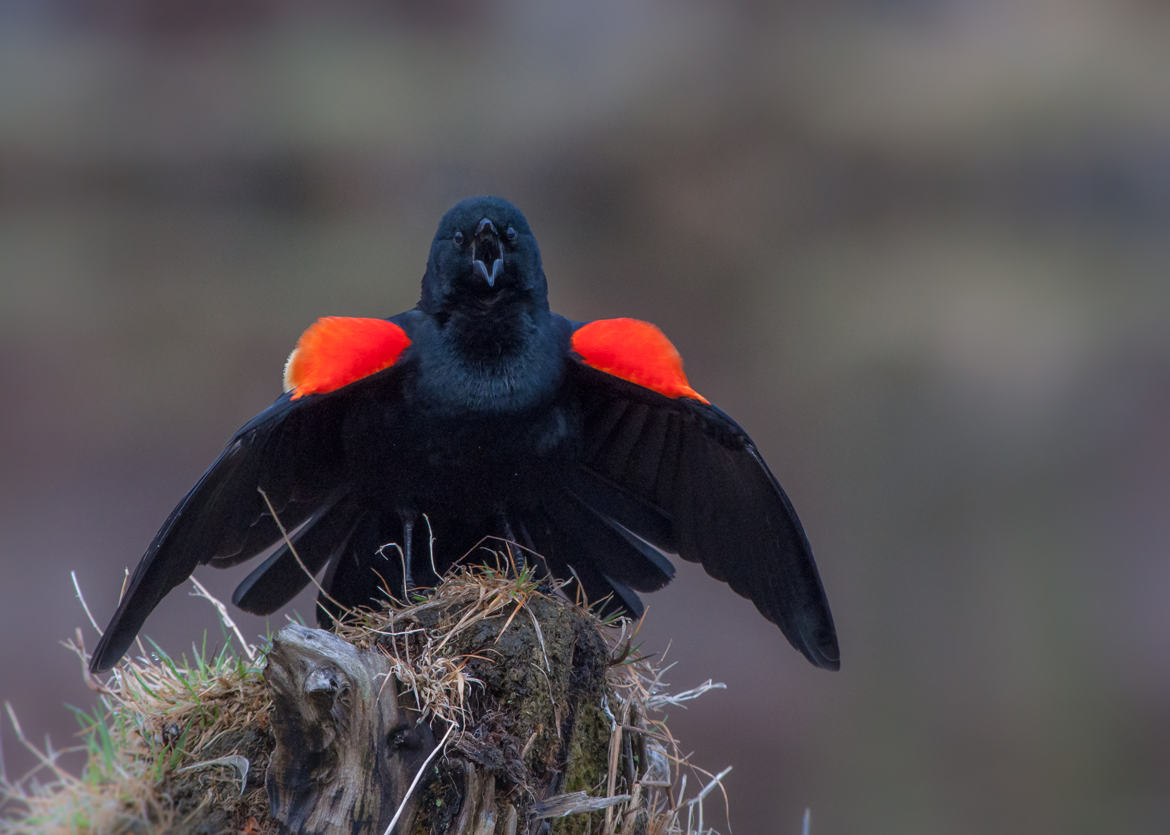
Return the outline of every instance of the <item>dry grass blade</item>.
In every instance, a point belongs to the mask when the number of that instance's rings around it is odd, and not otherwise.
[[[178,769],[175,772],[180,774],[204,768],[209,768],[219,766],[229,766],[235,769],[239,776],[240,782],[240,793],[242,797],[247,785],[247,779],[250,768],[250,762],[247,758],[240,755],[229,755],[192,764]]]
[[[613,795],[600,798],[591,797],[586,792],[580,791],[547,798],[533,806],[530,816],[537,819],[548,819],[608,809],[631,800],[631,796],[627,794]]]
[[[189,579],[196,590],[195,596],[205,599],[215,608],[222,624],[235,635],[241,649],[246,656],[249,662],[254,662],[256,658],[256,648],[251,643],[247,642],[236,624],[230,616],[226,606],[209,592],[194,576]]]

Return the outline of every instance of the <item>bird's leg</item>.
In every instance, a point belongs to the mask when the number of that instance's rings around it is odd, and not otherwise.
[[[402,515],[403,526],[402,561],[403,577],[403,603],[409,602],[409,591],[414,585],[412,565],[413,539],[415,517],[413,513]]]
[[[523,522],[519,522],[519,535],[518,542],[522,547],[526,554],[536,556],[536,550],[535,543],[527,526]]]
[[[524,565],[524,556],[521,548],[515,547],[519,545],[519,541],[506,513],[500,511],[499,520],[502,526],[503,538],[507,557],[516,574],[520,573]]]

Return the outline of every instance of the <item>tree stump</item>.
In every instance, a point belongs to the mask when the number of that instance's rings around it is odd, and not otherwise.
[[[384,832],[393,819],[395,833],[479,835],[616,831],[616,805],[630,800],[631,790],[641,793],[637,812],[628,810],[623,833],[641,830],[654,808],[665,804],[664,787],[635,785],[658,758],[643,734],[622,734],[622,721],[613,715],[614,694],[606,679],[612,652],[590,614],[542,594],[532,593],[478,613],[445,596],[391,613],[392,622],[358,637],[345,630],[339,635],[296,625],[286,626],[275,639],[264,676],[273,698],[272,726],[276,743],[266,778],[272,815],[285,832],[326,833]]]
[[[460,568],[424,597],[353,615],[334,633],[293,625],[278,634],[264,664],[219,607],[242,648],[197,653],[194,664],[167,656],[123,659],[108,681],[88,679],[100,702],[81,731],[90,754],[82,778],[57,767],[52,749],[42,759],[57,778],[45,783],[38,774],[0,785],[16,814],[2,830],[23,833],[70,831],[194,835],[296,833],[397,833],[401,835],[466,835],[712,833],[703,818],[703,802],[726,774],[710,775],[686,762],[664,721],[650,716],[720,686],[710,682],[674,695],[665,691],[659,670],[649,660],[632,658],[627,622],[606,623],[516,566]],[[697,791],[686,792],[688,775],[699,778]],[[14,729],[23,744],[32,747],[13,716]]]

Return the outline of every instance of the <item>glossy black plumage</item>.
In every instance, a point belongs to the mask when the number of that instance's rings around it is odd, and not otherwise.
[[[674,575],[668,553],[701,563],[709,574],[749,598],[814,665],[835,669],[839,662],[834,626],[808,543],[792,505],[743,430],[718,408],[688,396],[670,396],[599,369],[573,349],[573,334],[582,326],[550,312],[538,247],[522,214],[499,198],[473,198],[445,214],[432,245],[418,307],[390,319],[409,337],[409,345],[390,366],[333,390],[299,396],[289,391],[242,428],[165,522],[141,561],[91,661],[93,671],[108,669],[125,653],[151,609],[202,562],[223,568],[276,548],[239,586],[233,599],[243,609],[262,614],[277,610],[310,582],[298,557],[329,592],[318,617],[327,625],[342,607],[363,606],[382,593],[433,584],[442,572],[488,536],[516,542],[554,577],[573,578],[591,601],[611,596],[614,604],[635,615],[642,611],[637,593],[660,589]],[[294,557],[267,508],[270,502],[297,551]]]

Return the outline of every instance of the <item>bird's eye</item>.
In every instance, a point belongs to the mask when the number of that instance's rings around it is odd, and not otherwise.
[[[465,241],[465,237],[463,231],[456,231],[453,237],[454,244],[458,247],[462,247]]]
[[[517,233],[514,227],[508,226],[505,232],[505,236],[509,243],[514,243],[517,237]]]

